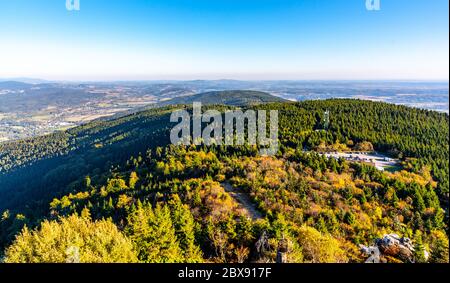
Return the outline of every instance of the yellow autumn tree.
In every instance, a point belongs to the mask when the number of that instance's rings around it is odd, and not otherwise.
[[[16,238],[12,245],[7,248],[5,254],[5,263],[63,263],[68,262],[91,263],[125,263],[136,262],[137,258],[130,240],[124,236],[110,220],[91,221],[85,212],[82,217],[75,215],[60,219],[59,221],[45,221],[41,223],[40,228],[30,231],[26,226]]]
[[[348,261],[344,251],[341,248],[338,240],[329,235],[325,235],[315,229],[311,227],[306,226],[302,226],[297,230],[299,246],[301,247],[304,258],[304,262],[317,263],[344,263]]]

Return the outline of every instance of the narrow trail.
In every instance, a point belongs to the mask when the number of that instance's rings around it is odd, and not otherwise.
[[[233,188],[231,184],[227,183],[222,183],[221,185],[223,186],[226,192],[238,202],[240,208],[244,210],[248,216],[254,220],[265,218],[263,216],[258,210],[255,205],[248,196],[248,195],[238,189]]]

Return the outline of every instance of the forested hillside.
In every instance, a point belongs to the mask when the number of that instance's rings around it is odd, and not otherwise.
[[[187,104],[191,104],[194,102],[201,102],[204,104],[218,104],[236,106],[244,106],[253,105],[272,102],[282,102],[287,101],[281,98],[276,97],[267,93],[259,91],[243,91],[235,90],[233,91],[219,91],[209,92],[188,96],[183,96],[174,98],[170,100],[164,102],[159,104],[166,105]]]
[[[415,262],[448,262],[448,201],[449,115],[370,101],[333,100],[293,103],[275,103],[247,106],[256,109],[279,109],[280,149],[275,157],[258,156],[258,148],[250,146],[180,147],[169,145],[170,113],[176,106],[148,110],[111,121],[98,121],[67,131],[47,136],[0,145],[0,208],[3,212],[0,224],[1,241],[6,262],[28,262],[67,261],[67,249],[75,245],[80,251],[82,262],[275,262],[277,250],[283,247],[290,262],[363,262],[365,258],[358,245],[369,245],[384,234],[393,233],[413,239]],[[401,169],[383,172],[370,165],[327,158],[315,152],[330,149],[334,151],[360,148],[369,144],[375,149],[401,161]],[[323,125],[325,110],[331,114],[328,128]],[[409,260],[391,257],[388,262],[405,262]],[[207,106],[222,110],[231,106]]]

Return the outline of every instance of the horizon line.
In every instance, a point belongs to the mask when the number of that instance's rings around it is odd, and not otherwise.
[[[41,83],[72,83],[89,82],[93,83],[98,82],[156,82],[164,81],[171,82],[182,82],[205,81],[225,81],[248,82],[432,82],[449,83],[450,79],[404,79],[400,78],[390,79],[332,79],[334,78],[326,79],[256,79],[247,79],[225,78],[210,79],[206,78],[178,79],[174,78],[166,79],[49,79],[38,77],[0,77],[0,82],[12,81],[19,82],[27,80],[32,81],[37,81],[37,84]]]

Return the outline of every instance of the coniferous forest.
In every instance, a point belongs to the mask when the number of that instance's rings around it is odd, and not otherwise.
[[[371,246],[386,235],[394,234],[410,240],[412,254],[384,253],[382,262],[448,263],[449,177],[449,118],[447,114],[384,103],[358,100],[332,99],[316,101],[267,103],[258,105],[248,104],[243,109],[279,110],[279,148],[276,156],[260,156],[257,146],[176,146],[170,144],[169,133],[173,125],[168,118],[174,109],[184,108],[190,110],[188,105],[168,106],[147,110],[111,120],[99,120],[68,130],[44,136],[0,144],[0,257],[7,263],[73,262],[228,263],[275,263],[281,250],[286,262],[305,263],[334,263],[365,262],[368,257],[362,250],[362,246]],[[399,161],[399,165],[382,171],[369,164],[325,157],[322,152],[376,151]],[[230,105],[210,105],[203,108],[222,111],[238,107]],[[329,112],[329,123],[324,127],[324,114]]]

